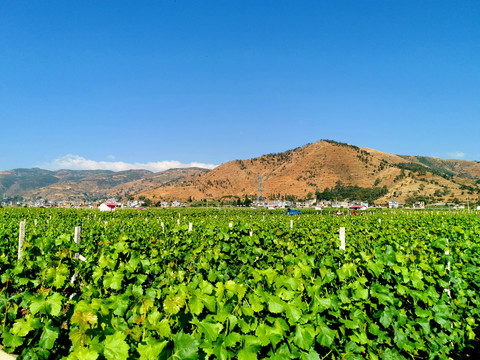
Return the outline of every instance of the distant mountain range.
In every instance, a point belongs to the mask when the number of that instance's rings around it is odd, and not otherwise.
[[[26,199],[44,198],[49,200],[90,199],[123,196],[127,195],[144,196],[153,200],[191,200],[256,197],[258,188],[258,175],[262,173],[265,198],[307,198],[328,190],[354,186],[371,189],[382,188],[380,201],[397,200],[401,202],[425,199],[429,201],[478,201],[480,192],[480,163],[473,161],[443,159],[421,156],[395,155],[328,140],[324,140],[280,153],[270,154],[247,160],[236,160],[225,163],[212,170],[197,168],[172,169],[157,173],[144,170],[133,170],[118,172],[99,170],[88,171],[68,170],[51,171],[39,169],[17,169],[0,172],[0,193],[9,198],[20,196]]]
[[[24,199],[71,200],[75,199],[90,200],[129,195],[134,195],[139,192],[166,184],[173,181],[201,174],[208,171],[207,169],[193,168],[170,169],[165,171],[156,173],[146,170],[130,170],[118,172],[106,170],[64,170],[50,171],[37,168],[31,169],[17,169],[0,172],[0,194],[7,198],[20,197]]]

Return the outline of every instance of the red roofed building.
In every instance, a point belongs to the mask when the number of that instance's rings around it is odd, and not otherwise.
[[[348,208],[351,210],[366,210],[366,206],[362,205],[353,205]]]
[[[115,203],[103,203],[99,206],[99,210],[102,211],[115,211],[116,207],[118,207],[120,206]]]

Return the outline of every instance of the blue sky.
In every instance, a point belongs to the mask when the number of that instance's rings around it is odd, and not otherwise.
[[[110,168],[116,170],[139,167],[161,170],[171,167],[198,165],[212,166],[236,159],[245,159],[273,152],[279,152],[323,139],[331,139],[392,153],[480,160],[480,1],[337,0],[333,1],[272,0],[212,1],[162,0],[148,1],[69,1],[5,0],[0,3],[0,170],[24,167]]]

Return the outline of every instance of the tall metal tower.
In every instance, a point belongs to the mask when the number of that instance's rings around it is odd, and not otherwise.
[[[263,177],[261,173],[259,173],[258,176],[258,194],[257,198],[258,202],[263,202],[264,200],[263,194],[264,188],[262,186],[262,181]]]

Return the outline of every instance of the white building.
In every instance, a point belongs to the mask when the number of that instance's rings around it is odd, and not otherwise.
[[[115,211],[117,204],[115,203],[103,203],[98,207],[100,211]]]
[[[389,201],[388,203],[388,207],[391,208],[398,208],[399,206],[398,201]]]

